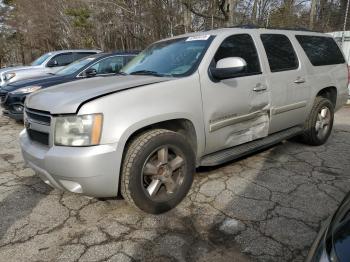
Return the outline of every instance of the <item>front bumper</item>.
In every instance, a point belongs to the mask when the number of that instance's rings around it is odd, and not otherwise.
[[[23,119],[23,113],[15,113],[8,110],[3,110],[3,115],[11,118],[17,121],[22,121]]]
[[[24,101],[27,95],[28,94],[11,95],[13,94],[6,94],[5,98],[2,99],[1,105],[4,109],[3,113],[7,116],[18,121],[23,120]]]
[[[23,157],[28,166],[35,170],[36,172],[45,183],[55,188],[94,197],[113,197],[118,195],[119,171],[120,161],[117,156],[117,145],[115,144],[86,147],[66,147],[54,146],[50,147],[31,141],[28,136],[26,130],[23,130],[20,135],[20,143]]]

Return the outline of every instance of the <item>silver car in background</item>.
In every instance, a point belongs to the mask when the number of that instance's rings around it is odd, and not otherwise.
[[[59,51],[55,51],[44,54],[33,62],[32,62],[30,66],[24,66],[5,68],[0,70],[0,87],[16,81],[35,77],[40,76],[51,73],[54,73],[63,67],[75,61],[87,56],[102,52],[99,50],[61,50]]]

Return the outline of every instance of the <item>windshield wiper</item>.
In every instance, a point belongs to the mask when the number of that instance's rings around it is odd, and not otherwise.
[[[156,72],[157,71],[145,70],[138,70],[140,71],[135,71],[129,74],[132,75],[149,75],[161,77],[163,77],[166,75]]]

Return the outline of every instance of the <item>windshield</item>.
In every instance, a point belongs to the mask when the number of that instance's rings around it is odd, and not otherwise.
[[[195,71],[213,38],[209,35],[202,36],[172,39],[153,44],[128,63],[121,71],[122,73],[140,75],[172,76],[184,76],[192,74]]]
[[[43,64],[43,62],[47,60],[51,55],[51,53],[47,53],[43,55],[37,59],[33,62],[32,61],[31,66],[37,66]]]
[[[55,75],[69,75],[77,72],[78,71],[79,71],[88,64],[96,59],[98,57],[86,57],[84,58],[79,60],[71,64],[56,72]]]

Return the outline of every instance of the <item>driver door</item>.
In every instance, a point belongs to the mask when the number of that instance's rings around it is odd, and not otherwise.
[[[211,76],[209,71],[209,79],[205,77],[201,77],[201,82],[204,117],[206,132],[206,155],[210,153],[265,137],[268,133],[270,120],[269,118],[270,94],[265,75],[261,71],[261,67],[257,50],[251,34],[238,34],[230,36],[224,40],[218,49],[211,63],[210,67],[216,67],[217,62],[222,59],[230,57],[238,57],[242,58],[246,61],[247,65],[243,71],[231,78],[219,81]]]

